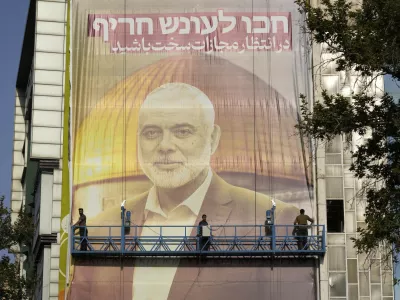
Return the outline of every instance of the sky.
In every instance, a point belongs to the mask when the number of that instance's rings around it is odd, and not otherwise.
[[[11,175],[12,161],[13,139],[14,106],[15,100],[15,86],[20,57],[22,43],[24,35],[25,27],[29,4],[29,0],[22,0],[6,1],[2,0],[0,3],[0,28],[3,28],[2,41],[0,49],[0,60],[1,64],[0,79],[1,106],[0,113],[0,129],[2,139],[0,149],[0,195],[6,196],[6,203],[9,203],[11,188]]]
[[[15,101],[15,86],[19,63],[21,50],[29,4],[29,0],[22,0],[6,1],[2,0],[0,3],[0,28],[3,28],[2,41],[2,46],[0,48],[0,64],[2,67],[0,71],[0,91],[1,95],[0,124],[0,131],[2,140],[0,147],[0,194],[6,197],[5,201],[6,205],[9,205],[11,190],[11,175],[12,161],[13,139],[14,105]],[[5,253],[0,249],[0,257]]]
[[[1,134],[2,140],[0,150],[0,195],[6,196],[6,204],[9,203],[11,188],[12,148],[13,150],[13,126],[14,114],[15,92],[15,84],[19,63],[21,50],[29,4],[29,0],[20,0],[6,1],[2,0],[0,3],[0,28],[3,28],[2,43],[3,47],[0,47],[0,61],[2,67],[0,73],[0,86],[1,98],[0,121]],[[400,87],[389,78],[385,78],[385,90],[396,95],[400,99]],[[400,287],[398,284],[396,292],[397,296],[396,299],[400,300]],[[400,264],[397,269],[398,276],[400,276]]]

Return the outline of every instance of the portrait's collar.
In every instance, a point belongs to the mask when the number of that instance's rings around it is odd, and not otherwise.
[[[188,207],[193,213],[194,215],[198,215],[202,206],[204,199],[212,181],[213,173],[209,167],[207,176],[203,183],[199,187],[198,189],[185,200],[172,210],[173,211],[179,207],[184,206]],[[157,190],[154,185],[149,191],[144,212],[144,216],[146,220],[149,212],[156,213],[168,219],[168,217],[161,208],[160,205],[157,194]]]

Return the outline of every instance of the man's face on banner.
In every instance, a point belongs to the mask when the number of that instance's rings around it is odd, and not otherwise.
[[[196,88],[183,84],[167,84],[155,90],[147,97],[140,110],[139,116],[138,149],[139,162],[143,171],[156,186],[164,188],[177,188],[193,180],[204,170],[209,167],[211,154],[215,151],[219,137],[219,128],[214,125],[214,110],[209,98]]]

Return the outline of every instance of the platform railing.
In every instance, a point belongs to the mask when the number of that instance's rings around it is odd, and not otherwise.
[[[199,255],[214,256],[283,256],[304,255],[312,256],[325,254],[325,225],[296,226],[297,229],[303,227],[303,235],[299,235],[294,232],[295,225],[273,225],[267,232],[264,225],[213,225],[209,226],[211,234],[207,237],[197,235],[199,226],[133,226],[129,227],[113,226],[72,226],[72,236],[71,251],[72,255],[115,255],[138,256],[195,256]],[[305,235],[305,229],[307,229],[307,235]]]

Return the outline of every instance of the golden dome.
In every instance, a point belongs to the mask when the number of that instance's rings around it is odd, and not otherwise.
[[[137,121],[139,108],[148,93],[163,84],[171,82],[182,82],[195,86],[204,92],[214,104],[217,124],[221,127],[221,139],[217,152],[213,155],[211,163],[213,169],[218,172],[254,173],[256,167],[257,174],[305,181],[305,172],[300,139],[295,133],[294,125],[297,121],[297,111],[293,100],[284,99],[278,92],[253,74],[221,58],[200,56],[177,56],[160,60],[135,72],[110,90],[96,105],[83,121],[77,129],[74,144],[73,182],[75,186],[103,180],[111,180],[129,176],[143,175],[137,161]],[[74,108],[79,110],[79,103]]]

